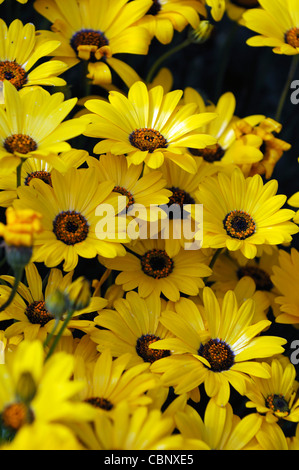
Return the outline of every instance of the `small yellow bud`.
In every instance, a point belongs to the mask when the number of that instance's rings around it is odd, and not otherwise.
[[[75,311],[81,310],[89,305],[91,298],[91,294],[90,283],[85,277],[81,276],[69,285],[65,290],[66,298],[67,305],[69,310],[77,310]]]
[[[41,214],[29,209],[20,210],[16,210],[12,207],[9,207],[6,211],[6,225],[0,223],[0,234],[4,239],[6,245],[17,247],[32,247],[34,235],[42,231],[41,218]]]
[[[189,31],[189,38],[192,43],[201,44],[205,43],[210,37],[214,28],[214,27],[208,20],[205,20],[201,21],[196,29],[192,29],[192,27]]]
[[[62,315],[66,312],[67,308],[67,303],[65,294],[58,289],[57,290],[53,292],[49,295],[47,297],[45,300],[45,305],[47,310],[57,319],[61,319]]]

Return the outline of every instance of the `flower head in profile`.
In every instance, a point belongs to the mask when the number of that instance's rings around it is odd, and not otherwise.
[[[88,100],[84,105],[93,113],[86,116],[90,123],[83,134],[90,137],[103,139],[95,145],[94,152],[98,154],[110,152],[116,155],[127,154],[128,163],[137,165],[143,162],[154,170],[162,166],[165,158],[170,159],[182,168],[192,173],[196,172],[197,168],[192,156],[186,152],[186,148],[204,148],[208,145],[215,145],[216,139],[210,135],[199,132],[200,128],[216,117],[215,113],[206,113],[196,114],[196,105],[192,103],[178,107],[183,92],[179,89],[164,94],[163,86],[158,86],[148,89],[144,82],[138,81],[133,84],[129,90],[127,98],[121,93],[114,91],[109,92],[109,103],[103,100],[95,99]]]
[[[162,374],[162,382],[168,386],[173,386],[176,394],[188,393],[203,383],[208,397],[215,397],[218,405],[225,405],[230,400],[230,385],[238,391],[241,395],[245,394],[247,382],[250,376],[268,378],[270,373],[256,360],[263,357],[268,357],[284,352],[283,345],[287,341],[283,338],[272,336],[260,336],[261,332],[272,323],[268,320],[263,320],[253,323],[255,304],[250,298],[239,304],[233,291],[228,291],[222,299],[218,299],[210,287],[204,287],[203,292],[203,309],[189,299],[182,299],[174,305],[174,311],[166,310],[162,313],[160,323],[176,337],[170,337],[150,345],[152,349],[167,348],[173,352],[169,357],[162,358],[151,365],[151,369],[155,373]]]
[[[72,98],[64,101],[64,95],[60,92],[52,94],[40,87],[32,87],[18,91],[7,79],[4,83],[4,93],[5,107],[0,107],[0,129],[1,141],[0,150],[1,172],[2,176],[8,175],[14,171],[24,158],[46,155],[52,153],[70,150],[72,146],[66,141],[79,135],[85,130],[86,126],[80,119],[74,119],[64,120],[75,106],[78,98]]]
[[[242,17],[242,25],[259,34],[247,40],[247,44],[253,47],[271,47],[274,53],[288,55],[295,55],[299,54],[299,34],[298,11],[298,5],[296,0],[259,0],[260,8],[254,8],[245,12]]]
[[[138,21],[138,24],[145,27],[150,33],[151,37],[156,37],[159,42],[163,44],[169,44],[173,38],[174,31],[182,32],[188,24],[194,29],[196,29],[200,21],[200,16],[206,16],[206,11],[202,1],[184,0],[153,0],[152,4],[146,15]]]
[[[278,182],[272,178],[264,185],[261,175],[246,178],[240,169],[236,168],[230,176],[220,172],[217,177],[209,177],[199,186],[198,197],[203,205],[204,219],[203,247],[218,248],[226,247],[229,251],[240,251],[246,258],[253,259],[257,254],[257,247],[264,245],[278,245],[292,240],[292,235],[298,232],[298,228],[291,220],[295,212],[282,208],[288,197],[281,194],[276,194],[278,187]]]
[[[35,26],[31,23],[24,24],[18,19],[14,20],[8,28],[4,21],[0,18],[0,41],[2,46],[0,54],[0,81],[9,80],[18,90],[24,87],[36,85],[47,85],[62,86],[66,84],[65,80],[57,76],[61,74],[67,69],[67,64],[61,61],[55,60],[48,60],[40,65],[36,65],[39,60],[51,54],[60,44],[58,40],[48,41],[40,41],[40,36],[36,35]]]
[[[136,24],[146,13],[152,5],[152,0],[117,1],[113,0],[100,1],[96,0],[81,0],[80,2],[52,0],[37,0],[33,3],[35,9],[52,23],[51,28],[53,32],[41,31],[42,38],[61,41],[61,46],[55,51],[56,57],[65,61],[71,66],[83,61],[87,63],[88,70],[87,77],[92,79],[92,84],[105,85],[112,83],[112,72],[116,72],[121,78],[127,79],[131,74],[136,75],[135,71],[124,61],[113,56],[120,54],[134,54],[143,55],[147,54],[151,38],[149,32],[143,27]]]

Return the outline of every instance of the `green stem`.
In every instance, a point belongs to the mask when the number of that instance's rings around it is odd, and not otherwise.
[[[209,267],[212,269],[217,259],[221,252],[222,252],[223,248],[219,248],[218,250],[217,248],[209,264]],[[203,281],[206,283],[207,280],[209,276],[208,276],[204,278]]]
[[[46,348],[50,342],[50,341],[55,333],[59,324],[59,320],[58,318],[55,322],[54,326],[52,330],[48,336],[47,337],[43,344],[43,347]]]
[[[275,117],[275,120],[279,122],[280,120],[284,105],[290,88],[291,83],[293,79],[298,65],[299,60],[299,56],[298,54],[293,57],[286,82],[281,95],[278,105]]]
[[[48,360],[53,353],[64,331],[72,316],[74,311],[73,310],[69,310],[61,328],[55,338],[50,348],[46,357],[46,360]]]
[[[21,162],[18,166],[16,170],[16,181],[17,189],[20,185],[21,187],[21,173],[23,161],[22,159]]]
[[[8,298],[5,303],[1,306],[0,307],[0,312],[5,310],[11,303],[17,291],[18,286],[22,278],[22,277],[24,270],[23,268],[16,270],[14,282],[12,289]]]
[[[146,79],[146,83],[150,83],[152,80],[155,74],[157,69],[171,56],[175,53],[181,50],[191,44],[192,42],[188,37],[187,39],[181,43],[166,52],[158,58],[151,68],[148,74]]]

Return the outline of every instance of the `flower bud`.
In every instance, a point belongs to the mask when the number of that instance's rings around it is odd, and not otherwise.
[[[192,27],[189,31],[189,39],[190,39],[192,43],[201,44],[205,43],[210,37],[214,28],[214,27],[208,20],[204,20],[202,21],[201,21],[196,29],[192,29]]]
[[[68,310],[77,310],[75,311],[81,310],[89,305],[91,297],[90,282],[82,276],[81,276],[69,285],[65,290],[67,306]]]
[[[60,319],[67,309],[67,300],[65,294],[58,289],[48,295],[45,300],[45,304],[46,308],[56,319]]]

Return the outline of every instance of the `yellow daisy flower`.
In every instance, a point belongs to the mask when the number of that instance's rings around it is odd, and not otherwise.
[[[125,61],[113,57],[118,54],[134,54],[143,55],[147,54],[151,38],[148,32],[145,28],[136,25],[137,21],[144,16],[151,6],[152,0],[134,0],[133,2],[116,0],[105,0],[100,2],[96,0],[83,0],[76,2],[69,0],[62,2],[58,0],[37,0],[33,3],[35,9],[52,23],[51,29],[54,33],[41,31],[42,37],[46,39],[55,39],[60,41],[61,45],[55,52],[56,56],[61,58],[72,66],[78,64],[81,60],[86,61],[88,69],[87,77],[92,79],[92,83],[99,85],[112,83],[112,71],[116,72],[122,79],[135,72]]]
[[[195,173],[197,169],[194,159],[186,153],[186,148],[203,148],[207,145],[215,144],[215,138],[209,135],[199,133],[199,128],[216,117],[215,113],[207,113],[195,114],[196,105],[192,104],[178,107],[183,91],[177,90],[164,94],[163,86],[157,86],[148,90],[146,85],[140,81],[133,84],[129,90],[127,97],[118,92],[110,91],[109,96],[109,104],[103,100],[89,100],[84,104],[93,114],[86,115],[90,122],[84,134],[91,137],[104,139],[95,145],[94,152],[98,154],[110,152],[116,155],[127,154],[128,163],[137,165],[143,162],[154,170],[162,166],[165,158],[170,159],[187,171]]]
[[[201,450],[246,450],[247,445],[255,436],[256,432],[260,429],[262,421],[261,417],[251,414],[241,419],[234,414],[232,406],[228,403],[224,406],[220,407],[214,399],[210,399],[206,407],[203,420],[198,412],[194,408],[189,405],[182,411],[178,411],[175,416],[175,421],[178,429],[189,445],[188,449]]]
[[[273,272],[271,279],[278,292],[275,302],[279,305],[279,311],[276,318],[276,322],[296,325],[299,324],[299,296],[297,286],[297,281],[299,270],[299,251],[292,247],[290,253],[280,249],[277,265],[273,266]]]
[[[262,363],[268,370],[270,378],[262,378],[254,377],[249,385],[245,395],[249,399],[245,406],[251,409],[255,408],[257,412],[264,416],[265,420],[270,423],[276,422],[279,420],[284,420],[299,423],[299,400],[297,395],[298,391],[299,383],[296,379],[296,369],[286,356],[273,359],[270,364]]]
[[[74,98],[64,101],[64,95],[60,92],[52,95],[42,88],[34,87],[18,91],[10,82],[4,81],[4,88],[5,108],[0,107],[0,150],[1,172],[2,176],[7,175],[14,171],[23,159],[30,157],[41,157],[50,153],[66,151],[72,148],[66,141],[79,135],[85,130],[86,125],[79,119],[72,119],[62,122],[75,106],[78,98]]]
[[[258,443],[247,450],[268,450],[266,451],[281,450],[285,451],[288,450],[299,450],[299,446],[298,431],[296,436],[287,438],[279,424],[273,423],[269,423],[264,420],[261,426],[256,435],[255,441]]]
[[[0,41],[1,45],[0,56],[0,81],[9,80],[18,90],[25,86],[40,85],[47,85],[62,86],[66,84],[65,80],[56,76],[66,71],[67,66],[64,62],[56,60],[49,60],[35,67],[38,60],[50,55],[60,45],[60,41],[40,41],[39,36],[36,35],[35,26],[31,23],[24,24],[18,19],[14,20],[8,28],[4,21],[0,18]]]
[[[158,297],[154,295],[149,295],[146,299],[142,299],[136,292],[132,291],[127,293],[125,298],[116,299],[113,304],[113,309],[107,308],[103,309],[94,320],[96,325],[100,327],[94,330],[91,335],[91,339],[97,344],[97,349],[102,352],[109,348],[113,357],[119,357],[124,353],[129,353],[131,356],[128,366],[129,367],[145,363],[150,364],[162,357],[166,356],[171,353],[167,350],[156,351],[149,349],[149,345],[168,335],[167,330],[159,323],[163,301]]]
[[[277,180],[271,180],[264,184],[260,175],[245,178],[241,170],[236,168],[230,177],[220,172],[217,177],[211,177],[206,179],[199,188],[199,198],[203,205],[203,247],[218,248],[226,247],[230,251],[240,251],[246,258],[253,259],[257,254],[257,246],[268,245],[275,245],[290,242],[293,234],[297,233],[299,229],[291,220],[295,212],[285,209],[281,209],[287,199],[286,195],[277,195],[278,184]]]
[[[115,417],[115,410],[118,404],[123,401],[129,404],[132,410],[140,406],[147,406],[152,400],[147,395],[147,391],[157,386],[157,381],[152,373],[148,371],[149,367],[148,363],[139,364],[128,368],[131,356],[127,352],[117,358],[113,358],[109,349],[102,352],[95,362],[86,364],[82,356],[75,354],[75,360],[74,377],[75,381],[82,381],[87,384],[78,395],[79,399],[90,404],[100,413],[108,413]]]
[[[275,300],[279,292],[272,282],[271,277],[273,273],[273,266],[277,265],[279,250],[275,245],[269,254],[264,251],[260,256],[253,259],[242,258],[234,256],[235,252],[225,253],[219,255],[213,267],[213,273],[208,279],[213,283],[212,288],[219,294],[223,294],[228,290],[234,290],[243,278],[250,279],[254,282],[254,287],[256,291],[255,296],[258,296],[257,307],[262,306],[271,305],[275,316],[279,309]]]
[[[234,291],[228,291],[220,302],[211,288],[205,287],[203,291],[203,310],[189,299],[182,299],[175,304],[175,311],[164,311],[161,316],[160,323],[177,337],[161,340],[149,346],[154,349],[162,348],[171,350],[173,355],[161,359],[152,364],[151,368],[154,373],[162,374],[162,383],[168,386],[173,386],[176,394],[187,393],[203,383],[208,397],[215,397],[219,405],[224,405],[230,400],[230,385],[242,395],[246,393],[246,384],[250,376],[268,378],[269,374],[265,367],[255,360],[264,357],[269,357],[283,352],[282,345],[286,343],[285,339],[272,336],[258,336],[264,329],[270,326],[271,322],[266,319],[252,324],[255,307],[253,299],[248,299],[239,306]],[[202,318],[199,317],[202,310]]]
[[[153,0],[152,5],[145,16],[136,23],[143,26],[150,32],[151,37],[156,37],[159,42],[163,44],[167,44],[171,42],[173,38],[174,31],[182,32],[189,23],[193,29],[196,29],[200,21],[200,15],[206,16],[205,8],[201,0]]]
[[[139,205],[146,209],[147,219],[155,213],[153,206],[157,206],[163,204],[167,204],[172,193],[165,188],[166,181],[163,177],[162,171],[154,171],[146,175],[142,174],[143,168],[142,164],[132,166],[128,169],[128,164],[126,156],[122,155],[105,154],[100,156],[99,160],[93,157],[88,158],[87,161],[89,167],[98,169],[99,181],[101,183],[110,180],[114,182],[114,187],[112,191],[122,196],[126,197],[126,208],[127,216],[134,215],[134,210],[130,212],[131,209],[138,208]],[[141,219],[143,215],[140,210],[139,216]]]
[[[5,334],[7,338],[11,338],[21,335],[27,340],[38,339],[44,342],[49,334],[53,331],[54,327],[57,322],[56,334],[60,331],[65,315],[63,311],[59,319],[55,318],[54,314],[47,309],[46,302],[47,298],[58,289],[62,291],[66,290],[72,283],[73,272],[69,272],[64,277],[60,270],[55,268],[50,270],[48,279],[45,287],[43,290],[43,281],[34,263],[30,263],[25,269],[26,279],[28,286],[21,282],[18,286],[17,292],[12,302],[0,315],[0,319],[5,320],[7,319],[15,321],[5,329]],[[89,305],[85,308],[74,312],[63,334],[71,337],[73,330],[79,330],[89,332],[93,329],[94,325],[92,321],[80,316],[88,313],[101,310],[108,304],[105,298],[92,296]],[[0,295],[1,303],[10,293],[14,280],[13,276],[4,275],[0,278],[9,285],[0,285]]]
[[[291,145],[275,136],[280,133],[282,129],[282,125],[273,119],[260,115],[256,115],[248,116],[242,119],[235,115],[236,101],[234,94],[230,92],[224,93],[219,99],[216,105],[212,103],[205,104],[205,102],[199,93],[191,87],[187,87],[184,91],[184,103],[196,103],[198,107],[198,111],[202,113],[207,112],[214,112],[218,114],[217,118],[207,125],[203,130],[213,136],[217,139],[217,144],[203,149],[188,149],[192,154],[200,156],[208,163],[212,163],[220,170],[224,171],[233,169],[237,164],[246,176],[252,176],[257,173],[263,175],[268,179],[272,176],[273,170],[278,161],[286,151],[290,150]]]
[[[106,258],[125,255],[125,247],[121,244],[127,242],[127,233],[119,232],[117,224],[118,198],[116,194],[112,192],[114,185],[113,181],[109,181],[99,184],[97,174],[94,168],[85,168],[79,169],[72,168],[63,175],[53,169],[51,175],[52,186],[37,178],[33,179],[29,186],[22,186],[18,188],[18,197],[13,204],[18,207],[38,208],[43,217],[43,234],[35,238],[32,261],[43,262],[49,267],[54,267],[64,261],[63,268],[66,272],[75,268],[78,263],[79,257],[91,259],[100,254]],[[103,233],[97,226],[103,218],[107,223],[109,231],[113,224],[112,232]],[[101,205],[108,205],[111,209],[106,219],[101,213]]]
[[[172,417],[164,413],[158,409],[150,409],[145,406],[140,406],[131,412],[129,404],[124,401],[117,405],[114,419],[109,414],[101,413],[95,418],[95,424],[94,429],[84,423],[76,427],[77,433],[87,450],[99,450],[144,451],[148,450],[153,451],[178,450],[183,449],[184,440],[180,434],[174,434],[174,422]]]
[[[138,293],[143,298],[154,292],[158,295],[163,294],[168,300],[177,301],[180,297],[180,292],[189,295],[197,295],[199,291],[204,285],[203,278],[210,275],[212,271],[206,263],[207,257],[201,250],[186,250],[182,249],[171,258],[165,249],[165,239],[149,239],[147,240],[137,240],[130,248],[130,252],[126,253],[125,257],[117,257],[113,259],[106,259],[101,256],[99,260],[106,268],[113,269],[117,271],[121,271],[116,278],[115,283],[122,286],[125,291],[132,290],[138,287]]]
[[[5,440],[11,440],[18,435],[19,430],[30,428],[32,432],[35,427],[31,428],[36,422],[38,430],[38,423],[45,425],[49,423],[66,424],[72,421],[77,422],[88,421],[92,419],[95,413],[94,409],[89,404],[80,402],[77,398],[77,394],[85,384],[72,380],[74,364],[74,359],[71,355],[61,352],[56,353],[45,362],[43,346],[39,340],[34,341],[24,341],[18,345],[17,349],[6,356],[6,363],[0,367],[0,399],[1,421],[4,430]]]
[[[32,157],[25,160],[22,165],[20,181],[21,185],[25,185],[28,186],[32,180],[36,178],[40,179],[51,186],[51,172],[54,168],[61,173],[64,174],[71,168],[77,168],[85,162],[89,154],[84,150],[71,149],[71,150],[63,152],[59,154],[49,154],[41,159]],[[0,193],[0,203],[1,207],[7,207],[13,204],[13,202],[17,197],[17,184],[16,170],[7,176],[0,176],[0,189],[2,190]]]
[[[259,3],[262,8],[255,8],[244,13],[242,17],[242,25],[259,34],[247,40],[247,44],[254,47],[271,47],[274,53],[289,55],[297,55],[299,52],[299,38],[298,5],[296,0],[259,0]]]

